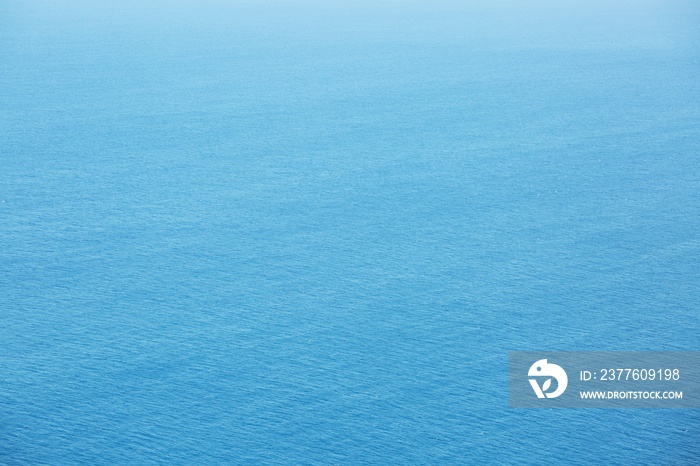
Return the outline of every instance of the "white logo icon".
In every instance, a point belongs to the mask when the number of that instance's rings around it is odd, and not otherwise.
[[[568,378],[566,372],[559,366],[555,364],[549,364],[546,358],[535,362],[529,369],[528,376],[533,377],[548,377],[540,387],[536,379],[528,379],[538,398],[555,398],[563,394],[567,387],[568,383]],[[553,392],[547,393],[551,386],[552,378],[556,379],[557,383],[557,387]]]

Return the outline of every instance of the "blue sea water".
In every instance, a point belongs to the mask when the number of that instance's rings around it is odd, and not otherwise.
[[[72,2],[1,0],[0,5],[0,464],[699,464],[700,414],[697,410],[519,410],[507,408],[507,350],[700,350],[700,8],[695,1],[371,2],[218,1]]]

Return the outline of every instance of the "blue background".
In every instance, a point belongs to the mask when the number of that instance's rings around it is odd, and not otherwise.
[[[375,2],[66,2],[1,0],[0,13],[0,464],[192,464],[215,463],[324,464],[642,463],[698,464],[700,416],[697,410],[516,410],[507,408],[507,350],[700,350],[700,7],[693,1]]]

